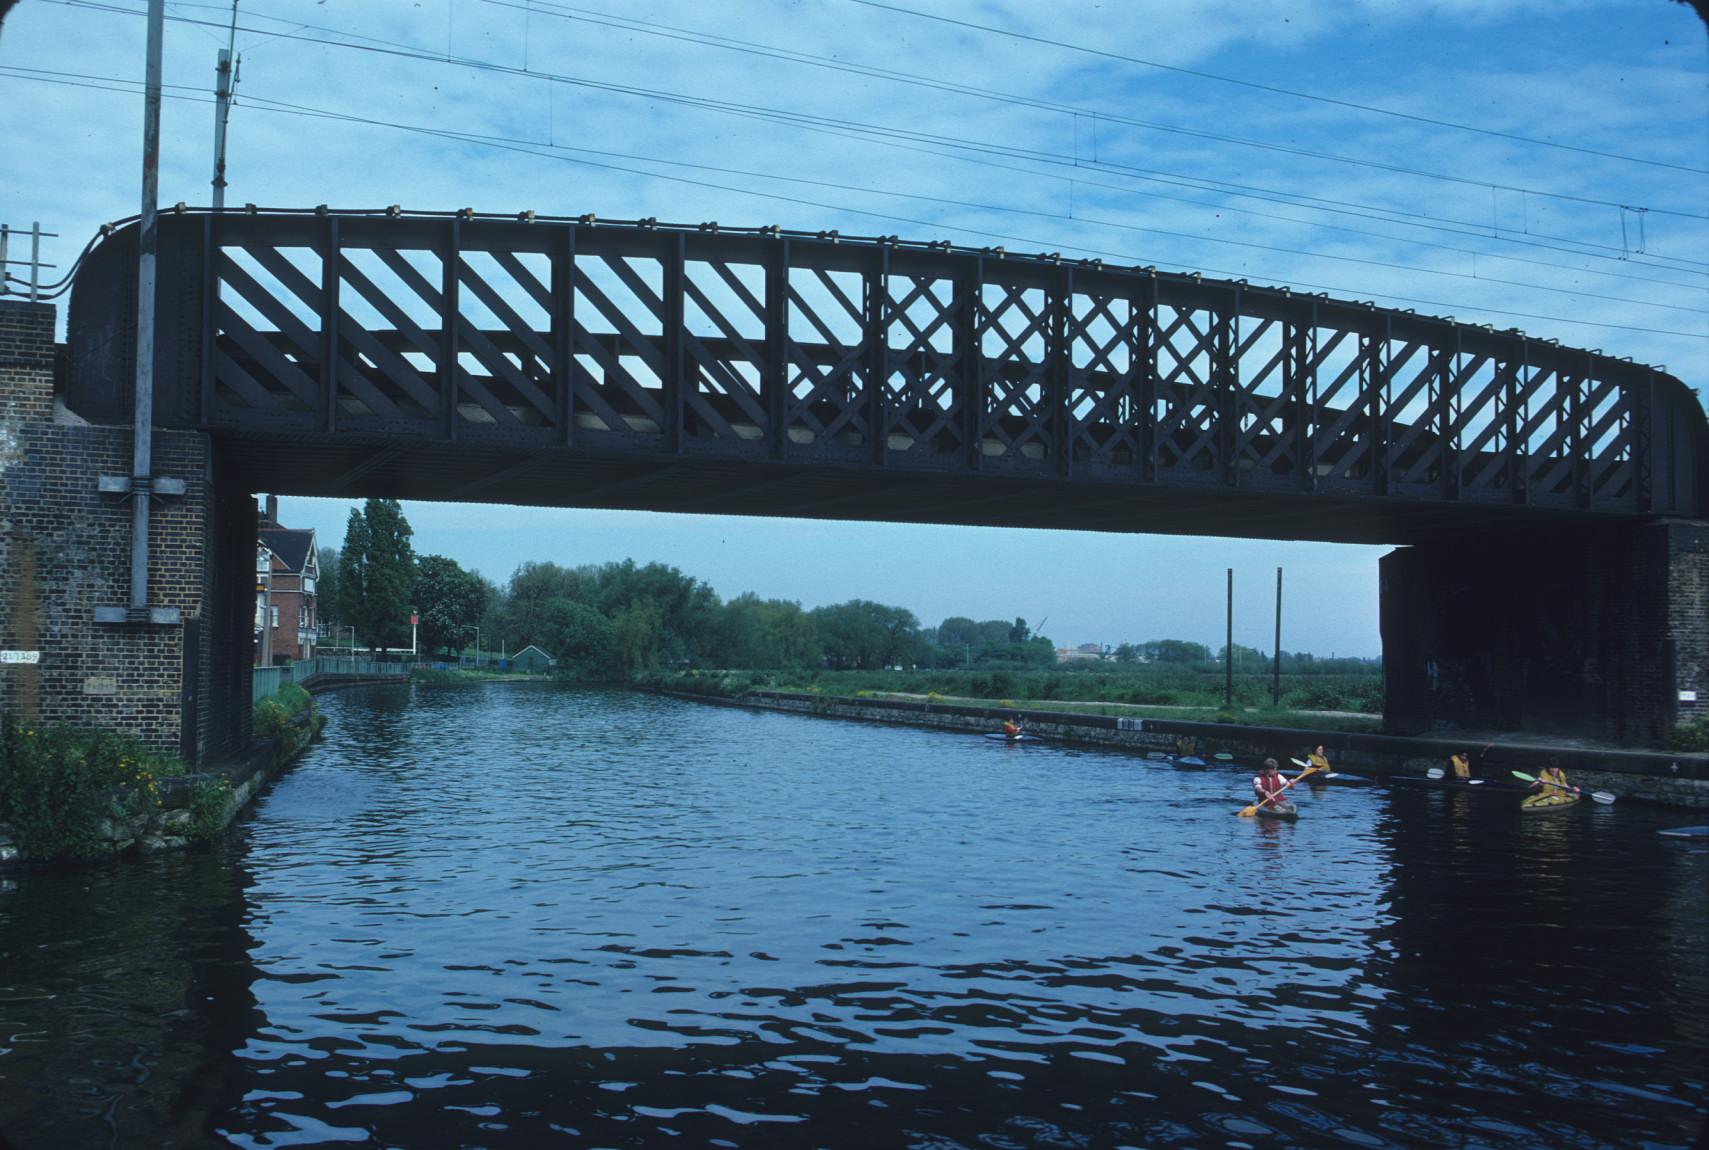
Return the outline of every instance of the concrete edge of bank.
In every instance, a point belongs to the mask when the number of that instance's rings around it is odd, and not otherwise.
[[[1417,737],[1068,713],[1034,709],[816,695],[811,693],[756,690],[734,698],[655,689],[653,693],[697,702],[850,720],[980,733],[994,731],[1006,716],[1020,714],[1029,732],[1065,743],[1122,749],[1138,754],[1174,753],[1179,738],[1192,738],[1201,757],[1230,753],[1246,768],[1267,756],[1299,759],[1320,743],[1336,767],[1369,775],[1421,774],[1432,767],[1443,767],[1454,752],[1470,751],[1481,774],[1506,779],[1514,768],[1533,774],[1546,765],[1560,765],[1574,785],[1611,792],[1622,798],[1673,807],[1709,810],[1709,755],[1652,751],[1603,750],[1571,746],[1493,742],[1486,747],[1459,738]]]

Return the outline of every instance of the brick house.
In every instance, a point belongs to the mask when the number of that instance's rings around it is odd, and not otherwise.
[[[273,665],[313,658],[319,622],[316,586],[318,578],[318,553],[314,529],[289,529],[278,525],[277,498],[269,495],[257,526],[256,595],[256,660],[259,665]]]

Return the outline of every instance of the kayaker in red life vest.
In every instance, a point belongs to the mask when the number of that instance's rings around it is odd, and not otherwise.
[[[1022,733],[1022,728],[1018,720],[1018,716],[1012,716],[1003,722],[1002,732],[1005,737],[1012,740],[1018,738]]]
[[[1268,757],[1264,762],[1260,772],[1253,780],[1253,787],[1262,805],[1266,803],[1273,803],[1281,799],[1286,781],[1281,777],[1277,760]]]

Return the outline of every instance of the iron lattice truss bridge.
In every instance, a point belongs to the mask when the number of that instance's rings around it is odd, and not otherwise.
[[[205,431],[235,445],[230,466],[256,490],[562,505],[1399,542],[1570,519],[1709,514],[1709,437],[1700,403],[1681,382],[1654,368],[1482,326],[1272,288],[1083,261],[821,233],[471,214],[319,211],[178,213],[161,217],[155,422]],[[71,409],[97,422],[128,422],[134,374],[135,225],[117,229],[90,255],[75,285],[63,392]]]

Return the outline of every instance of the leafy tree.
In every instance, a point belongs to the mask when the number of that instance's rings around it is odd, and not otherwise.
[[[472,637],[486,603],[486,587],[478,575],[464,570],[455,561],[443,556],[429,555],[418,560],[413,600],[419,619],[419,640],[421,649],[433,654],[444,648],[459,649]]]
[[[796,602],[760,598],[752,593],[745,593],[724,605],[722,633],[718,648],[721,664],[728,667],[777,669],[815,667],[821,661],[822,653],[812,617]]]
[[[1204,644],[1173,639],[1151,641],[1141,645],[1141,652],[1154,661],[1173,664],[1190,664],[1210,661],[1211,656],[1210,648]]]
[[[1133,644],[1124,642],[1116,647],[1114,651],[1114,658],[1117,663],[1124,664],[1133,664],[1139,661],[1140,653],[1139,648]]]
[[[351,509],[339,570],[341,617],[354,626],[371,647],[402,646],[409,638],[408,614],[416,576],[411,537],[413,533],[397,501],[369,499],[361,510]]]
[[[548,602],[544,647],[558,660],[559,668],[584,678],[608,678],[620,669],[616,631],[614,623],[590,605],[567,598],[556,598]]]
[[[338,573],[336,579],[337,597],[334,601],[334,608],[340,621],[354,628],[362,617],[362,603],[363,558],[369,547],[369,535],[366,521],[360,510],[353,507],[349,514],[344,544],[339,552]],[[365,631],[359,637],[368,638]]]
[[[510,579],[502,610],[502,621],[494,626],[494,638],[507,640],[509,650],[518,650],[531,643],[536,643],[550,650],[547,640],[551,625],[551,605],[557,600],[590,603],[596,592],[596,580],[589,568],[566,568],[554,563],[527,561],[518,566]]]
[[[719,625],[719,599],[710,586],[687,575],[675,567],[655,562],[639,567],[631,560],[603,565],[594,572],[596,583],[595,604],[619,626],[619,644],[624,651],[625,665],[631,668],[690,662],[714,649]],[[641,644],[637,649],[624,644],[625,635]],[[624,615],[633,615],[625,632]],[[631,661],[638,651],[641,663]]]
[[[1024,644],[1030,639],[1031,632],[1025,618],[1017,617],[1009,630],[1008,641],[1015,644]]]
[[[875,669],[894,664],[906,665],[917,661],[924,651],[917,618],[904,608],[856,599],[846,603],[817,608],[811,613],[824,649],[826,661],[834,668]]]
[[[635,599],[612,616],[611,623],[617,656],[626,672],[633,672],[658,666],[664,649],[666,636],[665,611],[655,599]]]

